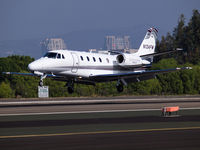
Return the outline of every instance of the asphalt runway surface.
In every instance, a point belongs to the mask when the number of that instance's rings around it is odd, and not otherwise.
[[[124,150],[131,149],[129,150],[138,149],[167,149],[177,149],[186,150],[184,149],[190,150],[194,149],[198,150],[200,147],[199,137],[200,135],[200,130],[180,130],[176,131],[167,131],[145,132],[140,132],[122,133],[94,134],[62,136],[37,137],[20,138],[6,139],[0,139],[1,149],[5,150],[9,149],[22,150],[22,149],[27,150],[45,149],[52,150],[65,149],[69,150],[73,149],[80,150],[99,150],[112,149],[116,150],[117,149]]]
[[[36,127],[55,126],[76,125],[82,125],[99,124],[97,125],[104,124],[112,124],[129,123],[133,123],[131,124],[138,123],[154,123],[177,122],[200,122],[200,114],[198,115],[183,116],[177,117],[171,117],[167,118],[159,116],[141,116],[133,117],[119,118],[121,117],[115,118],[100,118],[82,119],[73,119],[55,120],[46,120],[28,121],[14,121],[0,122],[0,128],[11,128],[30,127]]]
[[[161,101],[156,99],[152,100],[152,97],[141,100],[131,101],[122,102],[94,104],[83,104],[45,105],[0,107],[0,149],[5,150],[17,149],[16,150],[27,149],[31,150],[40,149],[56,150],[61,149],[85,150],[92,149],[98,150],[107,149],[118,149],[122,150],[129,149],[200,149],[200,98],[196,97],[188,100],[182,99],[172,101],[168,98]],[[182,110],[178,116],[164,117],[159,116],[161,113],[160,109],[165,106],[179,106]]]

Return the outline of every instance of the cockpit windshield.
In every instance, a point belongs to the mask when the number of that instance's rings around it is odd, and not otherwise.
[[[53,52],[49,52],[47,53],[42,57],[54,58],[54,59],[58,58],[56,59],[61,59],[61,55],[62,54]],[[64,59],[65,58],[63,54],[62,55],[62,59]]]
[[[52,58],[56,58],[57,54],[58,53],[56,53],[49,52],[45,54],[44,57]]]

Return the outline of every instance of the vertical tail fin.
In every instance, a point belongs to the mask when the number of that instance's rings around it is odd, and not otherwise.
[[[144,55],[150,54],[154,53],[156,44],[157,34],[158,31],[154,28],[150,28],[147,32],[144,39],[141,44],[139,49],[137,53],[139,56]]]

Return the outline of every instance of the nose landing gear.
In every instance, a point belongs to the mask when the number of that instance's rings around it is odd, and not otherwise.
[[[43,84],[43,79],[45,79],[47,75],[45,74],[44,74],[40,77],[39,86],[41,86],[42,88]]]

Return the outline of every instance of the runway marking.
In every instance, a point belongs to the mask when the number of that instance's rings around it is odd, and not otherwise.
[[[48,134],[38,134],[26,135],[22,135],[6,136],[0,136],[0,139],[15,138],[21,138],[38,137],[46,137],[59,136],[63,136],[80,135],[85,135],[100,134],[104,134],[121,133],[129,133],[140,132],[144,132],[161,131],[166,131],[183,130],[189,130],[200,129],[200,127],[183,127],[181,128],[166,128],[150,129],[146,129],[130,130],[119,130],[107,131],[103,131],[87,132],[80,132],[68,133],[64,133]]]
[[[97,113],[105,113],[120,112],[130,112],[145,111],[158,111],[162,109],[129,109],[127,110],[108,110],[92,111],[80,111],[64,112],[55,112],[39,113],[26,113],[10,114],[0,114],[0,118],[2,116],[20,116],[35,115],[52,115],[56,114],[54,115],[59,114],[82,114]],[[191,110],[200,109],[200,107],[195,107],[197,108],[180,108],[180,110]]]

